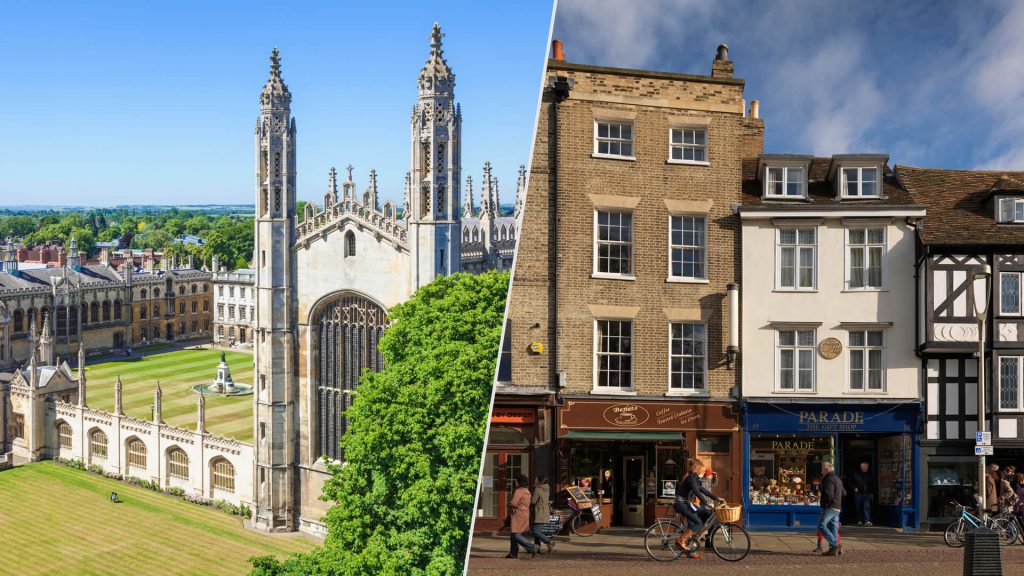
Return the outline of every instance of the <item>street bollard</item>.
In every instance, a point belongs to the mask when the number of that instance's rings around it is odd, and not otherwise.
[[[999,537],[997,533],[989,528],[983,526],[969,532],[966,536],[966,543],[964,557],[963,576],[1002,576],[1001,558],[1000,554]]]

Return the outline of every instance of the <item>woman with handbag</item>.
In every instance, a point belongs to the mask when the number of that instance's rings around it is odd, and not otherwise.
[[[551,517],[551,512],[549,500],[550,494],[550,488],[547,482],[547,476],[541,475],[536,477],[534,488],[531,498],[531,506],[533,517],[533,522],[531,527],[531,531],[534,537],[534,543],[537,548],[543,542],[547,547],[547,552],[551,553],[555,545],[552,539],[543,533],[543,528],[549,521]]]

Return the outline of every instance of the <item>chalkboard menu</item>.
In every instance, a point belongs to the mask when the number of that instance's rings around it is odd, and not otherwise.
[[[591,507],[592,504],[590,500],[579,486],[567,486],[565,490],[574,501],[578,505],[580,509],[585,509]]]

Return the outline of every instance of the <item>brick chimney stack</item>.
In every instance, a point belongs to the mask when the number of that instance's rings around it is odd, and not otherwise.
[[[732,78],[734,70],[733,62],[729,59],[728,46],[725,44],[719,44],[715,59],[713,60],[711,76],[717,78]]]
[[[566,57],[564,51],[564,46],[562,41],[556,39],[552,41],[552,59],[559,61],[566,61]]]

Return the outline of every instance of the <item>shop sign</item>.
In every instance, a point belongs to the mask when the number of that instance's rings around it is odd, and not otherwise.
[[[492,413],[491,422],[501,424],[533,424],[536,420],[536,410],[532,408],[506,408],[495,406]]]
[[[711,430],[734,431],[739,429],[734,415],[727,405],[709,403],[705,404],[692,404],[668,401],[634,402],[624,402],[593,400],[567,400],[559,410],[559,433],[563,434],[571,430],[674,431],[697,430]]]
[[[921,405],[915,401],[901,404],[855,405],[820,404],[814,407],[803,404],[749,403],[747,410],[746,427],[751,432],[773,432],[780,433],[803,432],[889,432],[916,433],[921,415]]]

